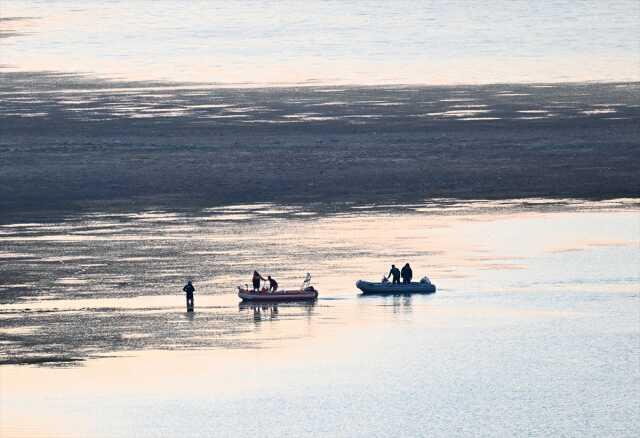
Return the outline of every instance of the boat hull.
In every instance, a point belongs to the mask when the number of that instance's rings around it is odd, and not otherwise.
[[[315,289],[311,291],[289,290],[278,291],[274,293],[262,292],[256,292],[249,290],[239,288],[238,296],[244,301],[261,302],[276,302],[299,301],[314,301],[318,298],[318,293]]]
[[[413,282],[409,284],[392,284],[391,282],[387,283],[377,283],[360,280],[356,283],[356,287],[361,290],[363,294],[430,294],[436,292],[436,286],[431,283],[423,283]]]

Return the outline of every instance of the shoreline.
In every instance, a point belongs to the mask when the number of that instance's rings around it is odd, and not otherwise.
[[[432,83],[410,82],[405,83],[395,82],[358,83],[354,82],[316,82],[312,80],[307,81],[286,83],[272,82],[259,83],[255,82],[219,82],[167,80],[154,79],[150,80],[136,79],[125,79],[119,76],[110,77],[89,72],[69,71],[26,70],[6,65],[0,67],[0,76],[28,77],[46,81],[64,79],[68,81],[77,81],[81,84],[90,88],[77,90],[99,92],[103,91],[152,90],[184,90],[188,91],[205,90],[218,90],[239,91],[248,90],[333,89],[437,89],[491,87],[526,86],[537,88],[554,88],[566,86],[587,86],[598,85],[631,86],[640,87],[640,77],[558,81],[518,81],[504,82],[496,81],[484,82]],[[63,89],[51,92],[65,93],[71,89]]]
[[[222,204],[208,204],[203,201],[178,208],[157,202],[136,202],[129,200],[101,202],[95,201],[82,205],[75,205],[71,208],[61,208],[8,211],[0,218],[0,227],[34,223],[43,224],[90,218],[94,216],[125,216],[138,214],[157,213],[182,215],[186,218],[193,217],[212,211],[220,213],[242,211],[258,212],[263,209],[275,209],[274,217],[306,219],[336,214],[381,213],[414,213],[427,209],[435,215],[458,215],[458,209],[477,214],[490,213],[497,210],[558,212],[620,210],[640,210],[640,196],[584,197],[547,197],[531,196],[529,197],[459,198],[401,199],[394,203],[345,200],[334,202],[282,202],[265,200],[255,201],[239,201]],[[266,218],[271,215],[265,214],[255,218]],[[289,210],[295,214],[291,216]]]

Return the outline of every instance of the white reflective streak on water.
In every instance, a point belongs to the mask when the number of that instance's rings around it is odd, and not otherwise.
[[[638,80],[637,55],[637,28],[640,6],[635,0],[534,2],[522,0],[507,0],[487,2],[406,0],[386,2],[372,0],[350,1],[280,1],[264,0],[242,1],[101,1],[95,0],[69,1],[3,0],[2,5],[3,25],[2,63],[8,67],[21,70],[78,72],[118,78],[146,80],[151,79],[229,83],[243,85],[309,83],[375,84],[396,83],[442,84],[461,83],[551,82],[601,80]]]

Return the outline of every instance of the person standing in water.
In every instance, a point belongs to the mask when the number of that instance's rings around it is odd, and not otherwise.
[[[392,263],[391,269],[388,276],[392,277],[392,284],[400,284],[400,279],[401,273],[399,269],[393,264]]]
[[[254,271],[252,279],[253,290],[255,291],[259,291],[260,289],[260,281],[266,281],[266,279],[261,276],[257,271]]]
[[[189,280],[187,284],[187,285],[184,286],[183,290],[186,294],[186,299],[187,311],[190,312],[194,310],[194,294],[195,288],[192,284],[192,280]]]
[[[412,279],[412,270],[408,262],[404,266],[401,271],[401,275],[403,280],[403,284],[410,284]]]

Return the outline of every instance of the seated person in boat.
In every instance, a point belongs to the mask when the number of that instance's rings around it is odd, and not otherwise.
[[[261,276],[257,271],[254,271],[252,279],[253,290],[255,291],[259,291],[260,289],[260,281],[266,281],[266,279]]]
[[[393,264],[392,263],[391,269],[388,276],[392,277],[392,284],[400,284],[400,279],[401,273],[399,269]]]
[[[401,275],[403,280],[403,284],[409,284],[411,283],[412,275],[412,270],[409,264],[410,263],[406,263],[404,267],[402,268]]]
[[[277,281],[270,276],[268,276],[269,286],[269,292],[273,293],[277,291],[278,285]]]

